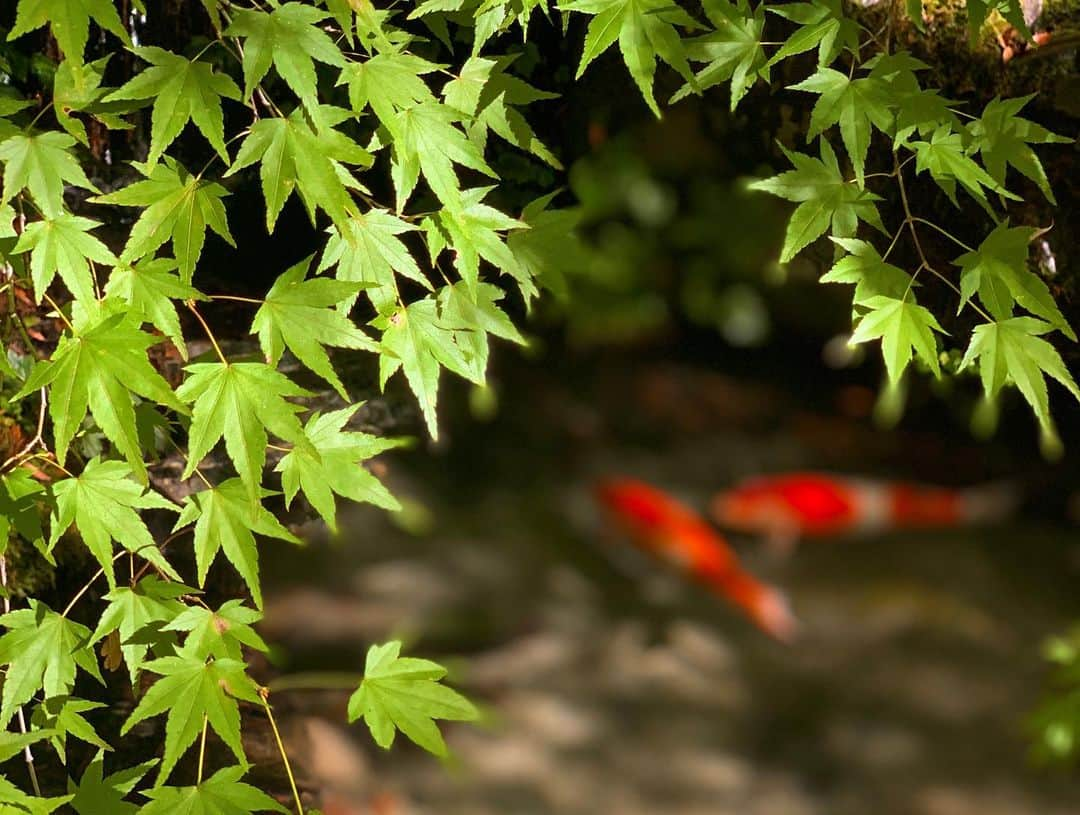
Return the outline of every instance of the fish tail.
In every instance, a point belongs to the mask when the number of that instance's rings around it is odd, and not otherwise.
[[[784,593],[778,589],[762,582],[740,569],[733,569],[721,572],[709,571],[699,573],[699,577],[716,594],[737,607],[753,621],[756,626],[777,640],[788,643],[794,640],[798,632],[799,624]]]
[[[1012,482],[997,482],[968,489],[960,492],[960,513],[962,522],[974,524],[989,524],[998,523],[1013,517],[1019,509],[1023,495],[1018,485]]]

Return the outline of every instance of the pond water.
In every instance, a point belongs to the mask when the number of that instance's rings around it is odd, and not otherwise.
[[[990,452],[968,442],[921,433],[879,433],[869,423],[806,410],[799,395],[746,384],[691,366],[629,362],[592,371],[525,370],[507,375],[501,410],[489,424],[460,418],[451,405],[438,446],[388,457],[386,479],[397,494],[426,509],[410,513],[412,532],[368,507],[343,511],[340,537],[264,555],[271,582],[264,633],[281,646],[288,670],[359,672],[369,643],[401,636],[411,652],[442,659],[452,668],[451,680],[485,708],[482,724],[445,727],[453,757],[445,766],[401,741],[389,755],[375,749],[362,726],[343,728],[345,692],[282,692],[275,697],[306,788],[328,815],[541,815],[866,815],[1053,815],[1080,812],[1080,777],[1031,767],[1023,725],[1044,681],[1039,643],[1076,618],[1077,532],[1063,522],[1025,516],[996,529],[943,531],[805,544],[783,559],[748,538],[733,540],[750,569],[788,591],[802,630],[790,647],[771,642],[715,598],[610,539],[589,496],[595,478],[616,474],[644,478],[701,507],[711,492],[746,474],[808,467],[882,474],[940,473],[949,482],[984,476]]]

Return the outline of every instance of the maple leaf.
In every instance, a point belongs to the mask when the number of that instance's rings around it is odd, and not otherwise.
[[[351,217],[344,232],[334,225],[328,229],[330,235],[321,257],[317,271],[322,272],[333,266],[337,266],[335,275],[339,280],[363,284],[367,295],[378,311],[396,302],[398,293],[395,274],[399,274],[418,283],[430,291],[432,287],[406,246],[398,236],[419,228],[385,210],[373,208],[360,215]],[[354,304],[356,297],[352,296],[342,301],[340,307],[348,312]]]
[[[333,531],[337,532],[334,493],[355,502],[368,502],[389,510],[400,510],[400,505],[376,477],[362,466],[363,461],[384,451],[402,445],[400,440],[381,438],[360,432],[347,432],[342,429],[360,406],[355,405],[325,414],[314,413],[304,430],[310,445],[292,450],[281,459],[276,468],[282,475],[282,484],[288,508],[301,488],[310,503]]]
[[[53,218],[47,218],[28,224],[12,250],[12,255],[30,251],[30,268],[36,296],[39,302],[58,272],[71,293],[79,300],[90,301],[96,298],[90,262],[113,265],[118,261],[107,246],[88,232],[99,226],[99,222],[83,217],[65,213]]]
[[[444,205],[451,208],[461,208],[460,183],[454,169],[455,163],[494,177],[495,173],[486,163],[477,145],[468,139],[463,131],[456,126],[465,116],[444,105],[434,102],[426,102],[398,112],[389,128],[394,137],[393,144],[394,161],[392,167],[398,211],[402,210],[414,190],[421,171],[431,190]]]
[[[836,262],[831,269],[820,278],[820,282],[855,284],[855,291],[853,297],[854,304],[863,305],[872,297],[883,296],[898,299],[914,284],[910,274],[885,261],[870,243],[855,239],[833,238],[834,243],[842,247],[848,254]]]
[[[363,718],[377,744],[385,749],[390,749],[397,729],[419,746],[436,755],[445,756],[448,750],[434,720],[471,721],[479,718],[476,708],[458,692],[438,683],[446,674],[446,669],[437,663],[423,659],[400,657],[401,641],[392,641],[383,645],[373,645],[367,652],[364,676],[359,688],[348,700],[348,716],[350,722]]]
[[[473,371],[471,379],[483,381],[488,362],[488,333],[524,346],[525,341],[508,316],[496,304],[505,294],[499,287],[482,282],[471,293],[462,281],[452,286],[443,287],[438,294],[442,325],[457,331],[456,338],[458,345],[467,348],[466,356]]]
[[[234,599],[226,602],[216,612],[204,606],[189,606],[170,620],[163,630],[189,632],[184,647],[202,659],[212,655],[216,659],[227,659],[242,660],[242,645],[265,653],[270,649],[251,626],[263,618],[261,613],[243,605],[241,601]]]
[[[739,103],[761,74],[767,79],[766,56],[761,43],[765,19],[765,5],[761,4],[755,9],[750,8],[747,0],[741,0],[736,4],[723,0],[705,0],[702,5],[706,15],[715,28],[714,32],[686,40],[685,47],[687,58],[693,62],[708,62],[707,66],[696,73],[697,88],[702,91],[730,79],[730,108],[733,112]],[[694,87],[688,82],[671,98],[670,103],[678,102],[695,91]]]
[[[1076,336],[1058,307],[1045,282],[1027,268],[1028,246],[1039,230],[1029,227],[1009,227],[1007,221],[1002,221],[974,251],[965,253],[954,261],[962,270],[960,283],[961,309],[977,291],[980,300],[995,319],[1004,320],[1011,317],[1014,302],[1035,315],[1044,319],[1075,342]]]
[[[245,37],[242,65],[245,84],[245,99],[250,99],[255,88],[273,65],[279,75],[295,93],[316,123],[322,121],[317,94],[317,78],[314,61],[340,67],[346,64],[344,56],[328,35],[316,25],[330,15],[325,12],[299,2],[282,3],[269,13],[245,9],[236,9],[233,21],[224,34]]]
[[[113,749],[98,734],[82,714],[89,711],[105,708],[105,704],[72,697],[57,696],[39,703],[32,714],[31,721],[34,731],[47,734],[51,745],[56,751],[62,762],[67,763],[66,743],[68,735],[104,750]]]
[[[258,334],[260,346],[269,364],[276,366],[286,347],[305,365],[332,385],[343,398],[348,398],[344,387],[333,368],[324,346],[378,351],[378,345],[355,326],[346,314],[332,307],[355,297],[362,287],[360,284],[324,278],[305,279],[312,255],[293,266],[277,278],[254,317],[250,332]]]
[[[252,506],[257,505],[267,442],[267,429],[284,439],[294,442],[302,436],[302,429],[296,415],[302,408],[286,401],[286,397],[312,395],[267,364],[253,362],[193,363],[186,368],[189,376],[177,391],[178,398],[194,403],[189,438],[189,461],[183,477],[187,478],[223,436],[227,452],[241,478],[247,486]]]
[[[0,709],[0,727],[6,727],[18,707],[27,703],[38,693],[43,692],[45,698],[70,695],[78,667],[103,684],[96,659],[86,644],[90,633],[87,628],[64,617],[36,599],[29,598],[27,608],[0,615],[0,624],[8,630],[0,639],[0,665],[7,665]]]
[[[146,473],[139,444],[132,393],[184,414],[188,410],[149,362],[145,351],[159,340],[138,329],[123,312],[107,316],[62,338],[51,360],[39,362],[18,394],[19,398],[51,384],[50,415],[52,419],[58,460],[64,463],[70,443],[81,424],[88,407],[99,427],[133,467],[141,480],[145,480]]]
[[[1019,32],[1023,32],[1026,37],[1030,27],[1025,17],[1021,0],[968,0],[966,5],[970,43],[971,47],[976,45],[982,28],[991,11],[997,11]]]
[[[293,191],[297,190],[313,222],[316,207],[323,209],[339,228],[344,228],[350,216],[359,213],[349,192],[348,187],[363,189],[342,165],[349,164],[367,167],[373,162],[372,156],[349,138],[331,127],[345,119],[346,112],[337,108],[324,107],[324,128],[316,135],[297,109],[287,118],[262,119],[253,125],[226,177],[256,162],[260,162],[260,177],[266,205],[267,232],[272,232],[281,209]]]
[[[69,134],[50,131],[36,134],[19,133],[0,142],[0,162],[4,163],[3,193],[0,197],[0,205],[5,204],[21,191],[27,189],[46,218],[57,218],[63,214],[64,181],[79,187],[97,192],[97,188],[89,181],[78,161],[69,150],[77,141]]]
[[[235,766],[222,769],[196,786],[184,787],[161,786],[143,793],[151,802],[139,810],[140,815],[248,815],[259,812],[289,813],[287,809],[265,793],[255,787],[240,781],[247,770],[247,766]]]
[[[936,376],[940,376],[940,366],[933,331],[944,332],[934,315],[923,307],[916,304],[910,293],[900,299],[881,295],[869,298],[862,304],[871,310],[861,318],[849,342],[853,345],[880,338],[882,342],[882,351],[890,383],[897,383],[913,357],[913,352],[921,358]]]
[[[26,794],[0,774],[0,813],[18,815],[49,815],[71,800],[72,796],[46,798],[36,797]]]
[[[104,124],[110,129],[128,129],[132,127],[112,111],[117,106],[101,103],[111,89],[101,87],[105,70],[112,55],[108,55],[85,65],[71,60],[65,60],[57,66],[54,78],[52,100],[53,112],[60,126],[80,143],[89,147],[89,140],[84,124],[73,116],[71,112],[85,112]]]
[[[198,176],[191,176],[183,166],[167,156],[164,161],[152,167],[134,161],[133,165],[147,178],[117,191],[91,199],[93,203],[146,207],[132,228],[120,259],[129,264],[152,253],[166,242],[171,240],[183,283],[190,283],[204,245],[207,226],[230,245],[236,247],[229,229],[225,208],[221,199],[229,193],[220,184],[204,181]]]
[[[244,662],[227,659],[206,661],[184,648],[177,648],[176,654],[146,662],[143,669],[161,676],[146,692],[121,728],[120,735],[125,736],[138,722],[167,712],[164,753],[155,786],[160,787],[168,778],[180,757],[198,738],[206,722],[240,761],[245,762],[240,730],[240,716],[236,698],[259,705],[260,700],[254,682],[246,675]]]
[[[625,64],[651,110],[659,119],[660,113],[652,88],[657,60],[662,60],[676,70],[687,82],[696,87],[696,80],[688,63],[683,43],[675,26],[699,28],[698,23],[684,11],[666,0],[572,0],[559,6],[560,11],[575,11],[594,16],[588,27],[583,53],[575,78],[579,78],[593,61],[617,41]]]
[[[484,149],[490,131],[506,141],[535,156],[556,169],[562,169],[562,165],[549,149],[537,136],[529,123],[517,108],[538,101],[557,98],[557,94],[541,91],[517,77],[506,73],[506,69],[517,57],[494,59],[473,56],[463,67],[459,76],[445,85],[442,92],[447,104],[473,117],[466,129],[471,140]]]
[[[105,97],[104,101],[153,99],[149,153],[146,166],[152,169],[165,150],[180,134],[191,120],[227,164],[229,159],[224,140],[224,123],[221,99],[240,100],[240,91],[231,78],[215,71],[209,63],[186,58],[155,46],[138,46],[131,49],[138,57],[153,66],[143,70],[122,86]]]
[[[182,332],[176,307],[172,300],[202,300],[206,297],[171,272],[177,268],[177,261],[170,258],[147,258],[134,264],[121,263],[111,272],[104,294],[122,299],[130,305],[134,313],[157,328],[170,339],[185,361],[189,358]]]
[[[1036,184],[1050,202],[1056,204],[1045,170],[1029,144],[1070,143],[1074,140],[1053,133],[1042,126],[1018,116],[1019,112],[1035,95],[1003,100],[996,98],[987,104],[980,118],[968,124],[968,130],[972,138],[968,151],[972,153],[979,152],[988,173],[1000,185],[1004,187],[1007,167],[1011,166]]]
[[[154,759],[118,771],[104,776],[104,753],[99,751],[92,762],[88,765],[76,786],[69,779],[68,788],[74,795],[70,802],[71,807],[80,815],[134,815],[141,810],[137,805],[124,800],[142,779],[158,762]]]
[[[519,267],[516,259],[505,243],[502,233],[528,227],[524,223],[482,202],[493,187],[468,189],[461,192],[461,208],[443,209],[430,219],[429,248],[434,262],[447,241],[454,250],[454,264],[470,291],[475,291],[479,281],[479,264],[481,259],[486,260],[502,272],[509,273],[522,283],[527,298],[536,292],[525,272]]]
[[[298,544],[299,540],[280,524],[275,517],[260,504],[252,506],[249,492],[239,479],[231,478],[214,487],[189,496],[176,525],[176,530],[195,521],[194,544],[199,585],[203,587],[208,572],[219,550],[223,550],[227,558],[247,584],[257,607],[262,608],[262,599],[258,574],[258,555],[254,533]],[[272,493],[261,489],[258,499]]]
[[[128,34],[111,0],[19,0],[15,23],[7,37],[9,41],[49,23],[53,35],[67,59],[77,64],[82,62],[83,55],[89,36],[89,24],[91,17],[103,29],[115,35],[127,45],[130,41]]]
[[[399,111],[427,102],[434,102],[435,98],[422,76],[440,69],[439,65],[409,53],[392,51],[376,54],[367,60],[348,63],[339,76],[338,85],[347,84],[351,108],[357,113],[362,113],[369,105],[384,126],[390,127]]]
[[[787,262],[803,248],[831,229],[833,237],[847,238],[855,235],[858,221],[863,220],[885,233],[874,201],[881,200],[878,196],[845,181],[840,171],[835,154],[828,142],[823,137],[820,141],[821,160],[782,148],[795,168],[771,178],[750,183],[750,189],[765,191],[799,204],[790,218],[779,262]]]
[[[843,142],[856,173],[856,180],[861,188],[864,183],[864,169],[871,136],[871,124],[884,132],[889,131],[893,123],[889,93],[886,84],[872,76],[855,79],[831,68],[821,67],[815,74],[799,83],[789,86],[790,89],[819,93],[820,97],[812,110],[807,140],[811,140],[833,124],[838,124]]]
[[[398,369],[402,370],[411,389],[417,397],[430,434],[434,440],[438,437],[436,406],[440,364],[467,378],[474,379],[474,368],[457,344],[454,330],[446,328],[441,322],[436,302],[428,297],[375,319],[372,324],[383,330],[381,345],[391,354],[380,354],[380,383],[383,388],[387,381]]]
[[[56,508],[50,536],[50,547],[55,546],[63,532],[75,523],[86,546],[101,566],[111,589],[117,588],[113,565],[113,540],[154,565],[171,578],[179,581],[180,577],[158,549],[155,541],[137,511],[141,509],[160,509],[179,511],[179,507],[153,491],[148,491],[130,478],[132,471],[126,463],[118,461],[102,461],[95,456],[78,476],[64,479],[54,485]]]
[[[946,126],[937,129],[929,141],[912,141],[909,146],[916,151],[916,174],[927,171],[955,205],[959,206],[956,197],[955,189],[957,182],[981,205],[989,211],[989,205],[983,188],[991,189],[1003,197],[1013,200],[1021,199],[1007,190],[966,154],[961,135],[953,132]]]
[[[14,532],[44,552],[43,505],[46,495],[44,486],[35,479],[27,469],[18,468],[0,476],[0,554],[5,553],[10,541],[10,534]]]
[[[768,6],[767,10],[792,21],[801,26],[781,46],[766,63],[766,69],[789,57],[818,48],[818,66],[826,66],[835,60],[845,48],[853,54],[858,54],[861,26],[846,13],[840,0],[812,0],[812,2],[799,2]]]
[[[142,578],[134,587],[122,586],[113,589],[103,597],[108,602],[90,639],[92,645],[113,632],[117,632],[120,640],[120,649],[134,688],[152,641],[154,649],[175,644],[174,637],[160,633],[165,630],[165,624],[173,620],[185,610],[185,605],[177,599],[186,594],[194,594],[195,590],[181,583],[164,581],[154,575],[149,575]]]
[[[1032,409],[1044,431],[1053,434],[1046,377],[1054,378],[1080,401],[1080,390],[1056,349],[1041,336],[1057,327],[1050,323],[1031,317],[1014,317],[975,327],[968,349],[961,362],[960,369],[966,368],[978,360],[980,374],[986,396],[993,400],[1008,382],[1014,383]]]
[[[589,251],[580,236],[579,229],[583,215],[580,207],[552,209],[548,207],[555,194],[550,194],[534,200],[523,209],[520,219],[528,228],[512,231],[507,235],[506,243],[523,273],[565,301],[569,294],[565,279],[567,272],[578,272],[589,267],[590,261]]]

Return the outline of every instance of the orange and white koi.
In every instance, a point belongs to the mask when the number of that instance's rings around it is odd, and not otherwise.
[[[794,636],[797,624],[785,597],[779,590],[758,580],[742,568],[736,555],[723,538],[707,521],[685,505],[650,485],[631,479],[614,479],[601,482],[596,489],[596,497],[614,521],[637,545],[670,562],[744,612],[757,626],[779,640],[788,641]]]
[[[960,490],[896,482],[887,482],[809,472],[755,477],[717,495],[710,505],[711,516],[720,526],[739,531],[763,534],[776,544],[789,544],[801,537],[829,537],[863,533],[877,533],[897,529],[947,527],[991,523],[1007,517],[1016,506],[1016,495],[1009,487],[998,486]]]

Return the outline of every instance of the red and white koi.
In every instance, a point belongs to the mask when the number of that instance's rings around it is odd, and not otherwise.
[[[650,485],[631,479],[613,479],[601,482],[596,489],[596,497],[615,523],[639,546],[676,565],[684,572],[744,612],[760,628],[779,640],[788,641],[795,635],[797,623],[783,594],[777,589],[758,580],[742,568],[736,555],[723,538],[707,521],[682,503]]]
[[[963,490],[806,472],[756,477],[718,494],[711,503],[710,512],[714,521],[722,527],[743,532],[762,534],[778,545],[789,545],[800,537],[817,538],[905,529],[964,526],[997,522],[1011,514],[1017,502],[1014,490],[1001,485]]]

